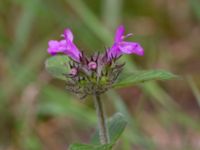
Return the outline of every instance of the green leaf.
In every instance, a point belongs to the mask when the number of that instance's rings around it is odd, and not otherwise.
[[[113,144],[98,145],[93,145],[79,144],[72,144],[71,146],[70,144],[69,150],[111,150],[113,146]]]
[[[119,80],[112,86],[116,88],[129,86],[144,82],[148,81],[159,80],[168,80],[178,78],[178,76],[171,73],[167,71],[161,70],[151,70],[149,71],[138,71],[133,73],[123,74],[122,75],[119,79]]]
[[[58,56],[54,56],[47,59],[45,63],[46,70],[54,77],[60,79],[65,80],[66,78],[64,74],[70,73],[69,72],[69,65],[68,67],[69,58],[67,56],[63,55],[56,55]]]
[[[117,114],[113,115],[113,117],[109,119],[107,125],[108,125],[108,129],[110,138],[110,142],[113,143],[115,143],[118,139],[124,130],[127,124],[127,121],[124,116],[120,113],[115,113]],[[91,143],[94,144],[100,144],[98,129],[93,136],[91,140]]]

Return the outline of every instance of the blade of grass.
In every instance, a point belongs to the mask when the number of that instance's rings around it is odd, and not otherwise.
[[[23,1],[21,4],[22,10],[20,18],[19,17],[17,24],[13,27],[15,27],[15,33],[14,42],[10,49],[10,56],[12,61],[16,59],[16,60],[20,60],[19,59],[25,47],[30,39],[30,35],[31,29],[32,28],[34,24],[33,23],[36,17],[35,17],[37,13],[39,5],[40,0],[36,0],[32,1]]]
[[[102,2],[102,17],[104,22],[109,29],[114,29],[120,24],[122,11],[123,3],[123,1],[121,0],[105,0],[103,1]]]
[[[200,21],[200,2],[197,0],[190,0],[189,2],[192,9],[194,13]]]
[[[104,43],[109,44],[112,42],[112,39],[110,31],[103,27],[103,25],[97,18],[88,8],[84,3],[83,1],[79,0],[66,0],[66,1],[80,17],[85,24],[89,27],[91,31],[95,33],[99,38],[99,39],[103,41]]]
[[[186,78],[189,85],[193,93],[196,98],[197,102],[200,108],[200,91],[194,81],[191,75],[188,75],[187,78]]]

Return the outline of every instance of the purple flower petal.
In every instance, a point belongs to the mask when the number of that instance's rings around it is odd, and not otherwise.
[[[119,42],[122,41],[123,33],[124,35],[125,30],[123,25],[120,25],[117,29],[115,35],[115,42]]]
[[[123,54],[132,54],[132,53],[142,56],[144,53],[144,51],[140,44],[135,42],[128,42],[124,41],[124,39],[132,35],[132,34],[123,35],[125,31],[123,26],[122,25],[118,27],[116,32],[114,44],[112,46],[107,52],[108,56],[109,59],[113,59],[114,56],[116,58]]]
[[[140,44],[135,42],[121,42],[119,45],[119,47],[120,51],[126,54],[132,54],[133,53],[141,56],[144,55],[144,51]]]
[[[70,29],[65,29],[65,30],[63,34],[65,39],[63,40],[58,41],[54,40],[50,40],[48,43],[48,53],[52,55],[56,55],[58,53],[63,53],[67,55],[72,58],[72,59],[76,61],[80,61],[81,53],[74,43],[73,42],[73,35]]]
[[[108,53],[108,58],[110,58],[110,59],[119,57],[122,53],[119,48],[117,44],[113,44],[113,45],[109,50],[108,48],[107,55]]]
[[[64,53],[73,59],[77,61],[80,61],[81,53],[78,49],[75,44],[69,41],[67,43],[66,51],[65,49]]]
[[[71,30],[69,29],[65,29],[64,32],[64,34],[63,34],[66,40],[68,40],[72,42],[73,42],[73,34]]]
[[[64,52],[66,48],[65,45],[66,45],[66,41],[64,40],[58,41],[54,40],[50,40],[48,43],[48,47],[49,45],[48,49],[48,53],[52,55],[56,55],[55,54]]]

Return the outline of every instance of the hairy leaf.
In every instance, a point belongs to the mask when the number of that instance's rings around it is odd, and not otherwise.
[[[177,78],[179,77],[167,71],[161,70],[151,70],[149,71],[139,71],[132,73],[122,74],[118,81],[112,86],[116,88],[117,88],[129,86],[137,84],[148,81],[161,80],[168,80]]]
[[[69,65],[68,67],[69,58],[67,56],[63,55],[56,55],[58,56],[54,56],[47,59],[45,63],[45,66],[47,70],[53,77],[64,80],[66,79],[65,76],[65,74],[69,73]]]

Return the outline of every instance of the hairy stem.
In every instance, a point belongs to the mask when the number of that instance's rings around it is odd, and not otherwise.
[[[106,119],[102,103],[99,95],[98,94],[94,94],[94,101],[95,105],[98,118],[98,124],[99,132],[99,136],[101,144],[108,144],[109,142],[109,137],[108,130],[106,124]]]

